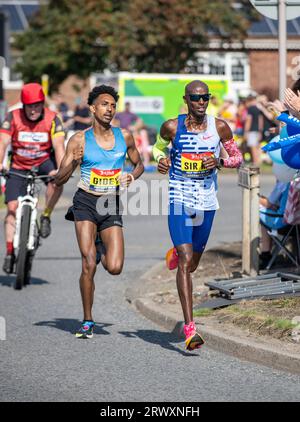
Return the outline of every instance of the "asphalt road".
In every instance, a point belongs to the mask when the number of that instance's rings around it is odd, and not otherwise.
[[[143,272],[161,260],[170,244],[165,216],[125,216],[126,260],[123,272],[119,277],[108,276],[101,267],[96,274],[96,289],[94,307],[94,318],[97,323],[94,339],[85,341],[76,339],[73,334],[82,318],[78,281],[81,265],[73,224],[64,220],[64,210],[57,210],[53,216],[53,232],[39,250],[34,264],[32,284],[21,291],[16,291],[11,287],[12,277],[0,276],[0,315],[6,319],[6,340],[0,340],[0,401],[100,401],[142,401],[146,402],[157,401],[300,401],[300,377],[236,359],[204,347],[200,352],[186,353],[183,344],[175,337],[141,316],[124,300],[124,292]],[[216,246],[220,241],[241,240],[241,190],[237,186],[236,175],[221,176],[219,198],[221,206],[216,218],[209,246]],[[262,181],[262,192],[267,193],[271,188],[273,181],[269,176]],[[65,195],[70,197],[75,188],[75,179],[65,188]],[[0,258],[2,263],[4,249],[2,245]],[[147,175],[148,184],[153,175]],[[3,246],[3,232],[1,238]]]

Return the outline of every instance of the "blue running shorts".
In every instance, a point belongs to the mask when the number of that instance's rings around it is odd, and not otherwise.
[[[191,209],[186,207],[182,204],[177,204],[171,203],[169,206],[168,225],[171,238],[175,247],[184,244],[192,244],[194,252],[202,253],[206,246],[211,230],[213,221],[215,214],[215,210],[211,210],[207,211]]]

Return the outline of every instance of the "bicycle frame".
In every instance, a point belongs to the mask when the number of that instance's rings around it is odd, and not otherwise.
[[[29,205],[32,210],[30,224],[30,228],[27,249],[30,250],[35,250],[35,232],[37,221],[37,208],[38,198],[31,195],[27,195],[22,197],[18,197],[18,207],[16,213],[16,226],[14,238],[13,243],[14,248],[16,249],[19,247],[20,233],[21,224],[22,210],[25,205]]]
[[[37,220],[37,208],[38,198],[35,194],[35,180],[38,178],[33,175],[26,176],[27,182],[27,195],[18,197],[18,207],[16,213],[16,225],[14,238],[13,243],[14,249],[19,248],[20,238],[21,220],[23,207],[29,205],[32,210],[31,214],[29,234],[27,248],[28,251],[33,251],[36,247],[36,239],[38,235]],[[41,176],[37,177],[41,179]]]

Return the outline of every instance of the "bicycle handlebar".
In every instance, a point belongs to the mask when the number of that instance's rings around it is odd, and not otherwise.
[[[39,176],[34,173],[30,173],[26,175],[20,174],[11,170],[7,171],[4,170],[0,171],[0,176],[7,178],[11,175],[13,175],[26,179],[32,178],[33,180],[39,179],[37,180],[47,178],[50,180],[48,181],[54,180],[54,176],[44,175]]]

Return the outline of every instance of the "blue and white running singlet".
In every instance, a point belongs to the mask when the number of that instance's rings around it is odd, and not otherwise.
[[[193,209],[207,211],[217,210],[219,206],[217,198],[217,170],[206,170],[203,166],[203,157],[212,155],[218,158],[220,154],[220,137],[217,131],[214,117],[207,115],[207,129],[197,133],[187,131],[185,124],[186,115],[179,115],[177,130],[171,153],[171,163],[169,185],[169,204],[182,204],[189,209]]]
[[[78,187],[88,192],[96,195],[111,194],[117,193],[119,189],[119,182],[118,178],[121,174],[126,157],[127,145],[120,128],[112,127],[113,135],[114,133],[115,143],[112,149],[106,150],[100,147],[97,143],[94,134],[93,128],[88,129],[85,133],[85,141],[84,154],[81,165],[81,176]]]

